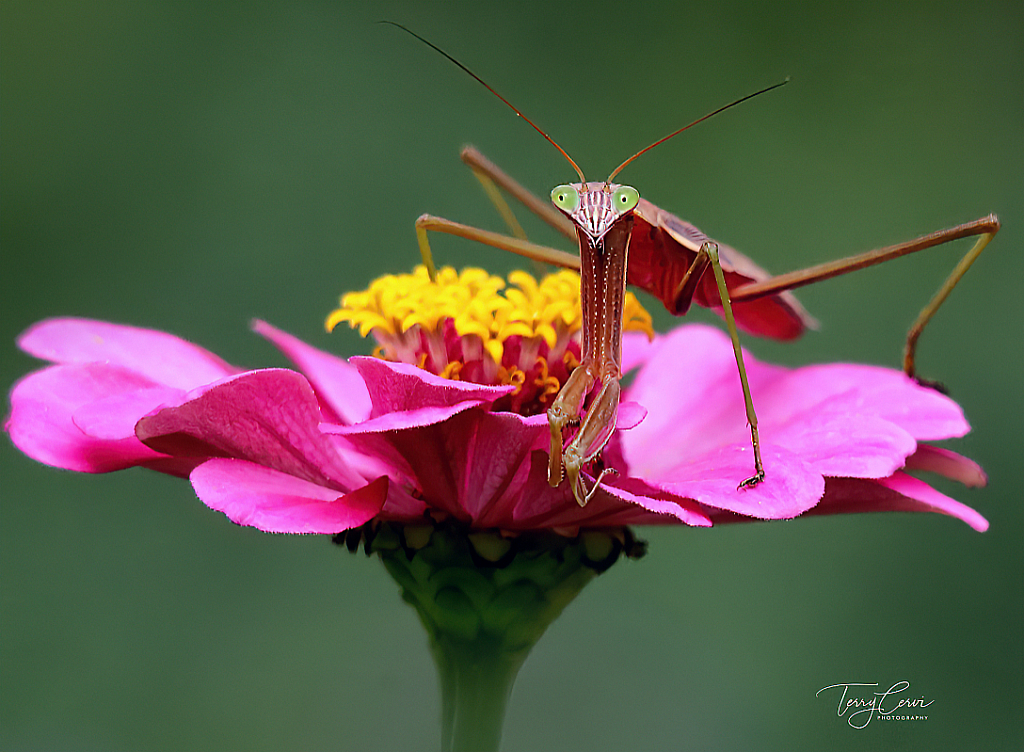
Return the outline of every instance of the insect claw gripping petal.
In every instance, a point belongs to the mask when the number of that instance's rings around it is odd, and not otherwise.
[[[593,485],[588,491],[585,480],[581,472],[582,467],[570,469],[567,466],[567,473],[570,478],[573,495],[580,507],[584,507],[589,503],[600,487],[605,476],[616,476],[620,473],[613,468],[606,468],[602,467],[598,473]],[[600,458],[594,461],[594,469],[601,465]]]
[[[762,469],[761,471],[750,477],[742,481],[737,487],[738,490],[754,487],[763,481],[765,477],[765,473]]]
[[[600,486],[605,476],[617,476],[619,475],[618,471],[613,468],[607,467],[602,467],[596,479],[592,488],[586,496],[584,501],[589,502]]]

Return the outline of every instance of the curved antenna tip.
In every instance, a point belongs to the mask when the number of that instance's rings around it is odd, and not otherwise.
[[[764,88],[733,101],[703,116],[667,135],[634,154],[617,167],[604,182],[609,185],[616,175],[633,161],[648,151],[690,128],[724,111],[750,99],[766,93],[789,83],[791,77],[787,76],[783,81]]]
[[[422,42],[446,58],[482,85],[523,119],[559,151],[562,155],[572,166],[584,184],[587,182],[581,169],[562,147],[557,144],[550,136],[527,117],[517,108],[488,84],[479,76],[451,55],[433,43],[399,23],[382,19],[379,23],[391,25],[404,31]]]

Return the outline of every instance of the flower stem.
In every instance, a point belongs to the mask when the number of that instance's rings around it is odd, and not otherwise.
[[[431,649],[439,675],[442,697],[442,752],[488,752],[499,748],[506,709],[517,674],[525,659],[528,651],[511,654],[504,651],[496,640],[478,640],[469,644],[443,639],[431,638]]]
[[[447,752],[493,752],[499,748],[505,712],[515,679],[528,654],[550,624],[593,577],[604,571],[623,554],[636,558],[645,550],[626,528],[583,532],[571,539],[542,529],[509,537],[495,531],[476,531],[451,523],[403,526],[393,523],[370,523],[335,539],[354,551],[362,542],[367,553],[376,553],[401,589],[403,599],[414,607],[426,631],[440,680],[442,711],[442,751]]]

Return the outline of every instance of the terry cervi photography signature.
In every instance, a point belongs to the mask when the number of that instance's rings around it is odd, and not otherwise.
[[[879,687],[879,683],[839,683],[826,686],[816,692],[816,698],[832,690],[838,698],[837,706],[837,716],[846,718],[849,725],[857,729],[863,729],[875,718],[886,721],[921,721],[929,719],[926,709],[935,701],[922,697],[909,697],[910,682],[900,680],[882,692],[871,689]]]

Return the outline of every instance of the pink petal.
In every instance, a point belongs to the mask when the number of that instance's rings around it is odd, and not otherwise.
[[[625,393],[624,399],[639,402],[649,411],[642,424],[620,436],[623,455],[633,473],[642,477],[660,476],[682,458],[698,456],[708,450],[741,441],[746,433],[746,417],[741,387],[729,338],[711,326],[689,325],[677,329],[659,340],[658,346]],[[760,387],[785,372],[781,368],[766,366],[748,357],[746,362],[749,380],[756,402]]]
[[[976,463],[968,458],[946,449],[925,444],[919,444],[916,452],[907,458],[906,465],[907,469],[932,472],[957,481],[969,487],[984,487],[989,479],[981,467]]]
[[[745,353],[749,381],[763,441],[782,447],[809,461],[815,471],[828,476],[885,477],[901,467],[915,448],[914,439],[962,435],[969,427],[955,402],[891,369],[843,364],[806,367],[791,371],[763,364]],[[705,326],[685,326],[668,335],[654,351],[628,391],[628,398],[640,401],[651,411],[646,421],[633,432],[620,434],[618,446],[632,474],[663,480],[671,478],[670,471],[680,460],[743,441],[747,432],[741,389],[730,341],[725,334]]]
[[[391,413],[412,410],[424,407],[449,407],[466,401],[491,402],[515,390],[512,386],[495,387],[445,379],[408,364],[390,362],[370,357],[351,358],[351,363],[357,368],[367,387],[373,407],[369,417],[374,418]]]
[[[76,410],[72,417],[74,424],[85,434],[94,438],[117,440],[128,438],[135,438],[135,426],[142,417],[162,407],[179,404],[186,394],[184,390],[168,387],[152,387],[104,398],[91,402]]]
[[[176,407],[168,408],[141,420],[136,427],[136,435],[150,447],[175,456],[207,457],[224,456],[245,459],[324,486],[340,488],[355,488],[366,482],[348,467],[331,443],[319,430],[320,412],[316,397],[310,385],[302,375],[286,369],[267,369],[245,373],[206,388],[194,398]]]
[[[388,457],[402,466],[401,473],[412,480],[430,506],[482,527],[503,527],[512,522],[512,510],[521,493],[534,493],[523,488],[529,477],[529,465],[524,465],[532,449],[545,445],[548,433],[544,417],[525,418],[511,413],[494,413],[477,408],[463,411],[442,422],[383,433],[348,435],[349,439],[366,454]]]
[[[455,493],[462,508],[481,526],[496,526],[500,520],[511,519],[512,500],[521,492],[528,476],[529,464],[524,464],[532,450],[545,442],[549,433],[546,425],[509,413],[489,413],[482,410],[475,410],[451,421],[450,432],[445,441],[446,455],[455,474]]]
[[[761,446],[766,479],[755,486],[739,489],[738,483],[753,474],[752,451],[750,445],[738,444],[715,450],[689,462],[683,462],[656,478],[645,479],[653,486],[679,497],[690,498],[707,506],[761,519],[786,519],[794,517],[815,506],[822,496],[825,486],[824,478],[799,456],[774,445]]]
[[[350,435],[377,433],[426,426],[442,422],[459,413],[486,403],[480,400],[467,400],[451,406],[439,407],[425,407],[391,413],[387,413],[354,425],[344,425],[325,423],[321,425],[321,429],[325,434]]]
[[[613,480],[615,486],[604,482],[585,507],[579,507],[565,482],[555,489],[547,484],[547,451],[535,450],[530,457],[530,465],[513,513],[514,526],[523,529],[551,528],[578,529],[582,527],[612,527],[622,525],[664,524],[682,522],[689,525],[706,527],[711,525],[711,520],[693,500],[674,498],[633,478],[618,478]],[[588,485],[592,485],[595,479],[587,474]]]
[[[656,336],[652,341],[644,332],[633,332],[624,332],[622,339],[622,360],[621,369],[622,373],[627,373],[633,369],[646,363],[658,349],[665,338]]]
[[[872,480],[844,478],[829,478],[822,503],[807,513],[812,515],[888,511],[934,512],[960,519],[977,531],[984,532],[988,527],[988,521],[974,510],[935,490],[926,483],[899,471],[888,479]]]
[[[388,478],[382,477],[348,494],[340,495],[338,491],[247,461],[235,459],[211,459],[194,469],[189,477],[197,494],[209,507],[224,513],[237,524],[255,527],[265,532],[284,533],[310,533],[331,534],[359,526],[373,518],[380,510],[387,495]]]
[[[251,328],[270,341],[297,365],[313,386],[317,394],[344,424],[356,423],[368,419],[371,408],[371,402],[364,382],[356,368],[343,359],[313,347],[290,335],[260,320],[255,320]]]
[[[152,388],[152,382],[140,374],[118,367],[95,363],[80,365],[57,365],[30,374],[17,383],[11,394],[12,411],[5,425],[15,445],[27,455],[48,465],[81,472],[110,472],[160,459],[163,455],[145,446],[129,431],[127,436],[114,432],[119,438],[89,436],[76,424],[73,416],[95,402],[107,399],[117,400],[127,393]],[[122,411],[111,416],[112,422],[135,422],[139,416],[132,408],[122,406]]]
[[[621,487],[608,484],[602,487],[604,492],[610,496],[640,508],[665,516],[669,516],[691,526],[708,527],[712,525],[711,519],[694,504],[688,504],[686,499],[673,500],[657,496],[650,492],[634,494]]]
[[[917,444],[909,433],[893,423],[868,414],[832,414],[823,409],[803,416],[798,416],[779,428],[762,424],[761,438],[763,442],[784,447],[807,462],[815,471],[824,476],[884,478],[904,466],[907,457],[915,451]]]
[[[786,422],[795,414],[826,406],[835,411],[881,417],[898,425],[919,440],[932,440],[962,436],[970,430],[959,406],[951,399],[930,388],[921,386],[900,371],[876,366],[841,364],[824,364],[796,369],[773,382],[770,388],[753,394],[759,419],[769,422]]]
[[[629,430],[634,428],[640,424],[646,417],[648,413],[647,409],[639,403],[628,401],[619,404],[616,422],[616,426],[617,430]]]
[[[979,532],[984,532],[990,526],[986,519],[973,509],[939,492],[923,481],[903,473],[895,473],[892,477],[879,481],[880,484],[900,494],[906,498],[918,503],[912,511],[930,511],[954,517],[963,521]]]
[[[57,363],[71,364],[97,362],[122,367],[147,377],[156,383],[188,390],[225,377],[238,371],[208,351],[172,335],[157,331],[81,318],[58,318],[43,321],[32,326],[18,338],[18,345],[22,350],[37,357]]]

